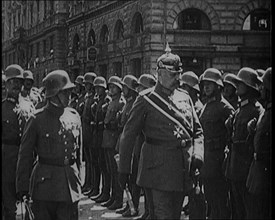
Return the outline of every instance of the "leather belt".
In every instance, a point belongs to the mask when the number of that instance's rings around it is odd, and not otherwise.
[[[39,163],[47,165],[58,166],[62,167],[66,166],[70,165],[69,166],[73,165],[76,161],[74,158],[70,158],[69,160],[69,158],[59,159],[47,158],[39,157],[38,162],[39,160]]]
[[[192,138],[188,139],[176,140],[177,141],[165,140],[159,139],[148,137],[146,135],[145,140],[145,142],[149,144],[156,145],[169,145],[176,146],[176,148],[183,148],[190,147],[192,143]]]

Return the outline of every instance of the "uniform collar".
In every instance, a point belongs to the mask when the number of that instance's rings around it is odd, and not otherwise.
[[[209,98],[207,98],[207,103],[211,103],[212,102],[221,100],[221,95],[216,95],[214,96],[213,96]]]
[[[154,91],[162,97],[166,99],[170,96],[174,94],[172,93],[175,91],[172,91],[164,87],[159,83],[157,83],[155,87],[155,90]]]
[[[240,100],[238,104],[238,107],[243,107],[248,104],[250,103],[254,103],[255,101],[248,99],[243,99],[245,100]]]

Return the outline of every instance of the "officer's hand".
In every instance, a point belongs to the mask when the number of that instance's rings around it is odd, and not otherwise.
[[[126,187],[126,183],[128,182],[129,178],[129,174],[121,173],[118,174],[118,179],[121,189],[125,189]]]
[[[29,200],[30,197],[28,192],[26,191],[21,191],[23,192],[18,192],[17,195],[17,199],[20,201],[24,201]]]
[[[247,125],[247,129],[249,133],[250,134],[254,134],[256,129],[257,120],[258,119],[254,118],[250,120]]]
[[[191,159],[190,174],[191,177],[195,176],[196,172],[196,171],[200,171],[201,168],[203,164],[203,161],[201,157],[197,155],[193,155]]]

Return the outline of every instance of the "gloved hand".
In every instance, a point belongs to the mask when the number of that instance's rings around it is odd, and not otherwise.
[[[26,200],[29,200],[30,198],[30,196],[28,192],[26,191],[21,191],[23,192],[18,192],[17,195],[17,199],[22,202]]]
[[[247,125],[247,129],[250,135],[251,133],[253,135],[254,134],[256,129],[257,120],[258,119],[254,118],[250,120]]]
[[[197,172],[200,172],[200,170],[203,164],[203,161],[201,157],[197,155],[193,155],[191,159],[190,171],[190,175],[192,178],[195,177]]]
[[[124,189],[126,188],[126,184],[129,180],[129,174],[123,173],[118,173],[118,180],[121,188]]]

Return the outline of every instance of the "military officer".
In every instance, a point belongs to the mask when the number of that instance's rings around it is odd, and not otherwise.
[[[34,82],[33,73],[29,70],[25,70],[23,73],[24,81],[23,90],[22,88],[21,94],[23,97],[27,97],[30,96],[31,89],[33,86]]]
[[[273,68],[269,67],[264,74],[262,78],[263,82],[263,89],[261,92],[262,101],[264,99],[265,109],[264,113],[260,115],[259,120],[253,119],[248,123],[248,129],[253,138],[254,155],[252,163],[251,163],[246,183],[247,189],[248,187],[249,206],[247,215],[247,219],[271,219],[271,128],[272,106],[272,82],[271,77],[272,69]]]
[[[193,72],[192,71],[188,71],[182,74],[180,79],[181,85],[180,87],[188,92],[193,102],[197,115],[200,115],[203,105],[201,101],[199,99],[200,90],[199,86],[198,79],[197,75]]]
[[[222,167],[225,155],[224,151],[227,143],[227,130],[225,126],[225,122],[228,117],[234,113],[234,108],[223,98],[222,93],[223,84],[221,72],[215,68],[209,68],[204,71],[202,78],[203,87],[207,100],[199,117],[204,133],[204,165],[201,172],[201,176],[204,187],[205,195],[208,207],[211,210],[208,217],[212,219],[225,219],[229,218],[229,207],[227,206],[228,196],[228,187],[224,175]]]
[[[223,82],[224,86],[223,91],[223,95],[226,100],[232,105],[235,110],[237,109],[238,101],[238,97],[236,93],[236,86],[237,88],[236,81],[236,75],[232,73],[227,73],[224,75]]]
[[[89,72],[84,75],[84,81],[86,93],[82,115],[83,135],[83,147],[84,153],[83,151],[85,162],[85,182],[83,188],[83,193],[87,195],[89,197],[97,195],[99,192],[99,185],[98,183],[99,171],[98,169],[94,170],[95,167],[92,166],[91,150],[92,140],[92,129],[93,127],[91,123],[93,120],[93,116],[91,111],[91,107],[95,100],[94,99],[95,92],[94,91],[93,82],[96,76],[96,74],[92,72]],[[97,184],[95,186],[94,182],[94,178],[98,178],[96,179]]]
[[[13,64],[8,66],[5,70],[6,81],[5,83],[7,96],[2,102],[2,207],[3,215],[4,219],[11,220],[15,220],[16,213],[16,193],[15,180],[16,166],[18,155],[19,147],[21,139],[23,132],[24,123],[24,119],[17,110],[19,110],[19,102],[18,98],[23,85],[23,71],[22,67],[16,64]]]
[[[229,135],[232,141],[231,154],[226,171],[226,177],[230,180],[232,198],[235,203],[232,215],[232,219],[245,219],[247,216],[247,203],[246,196],[247,192],[246,185],[246,181],[250,165],[253,157],[252,148],[252,139],[247,130],[247,123],[254,118],[258,119],[263,110],[262,105],[256,100],[259,96],[259,85],[261,84],[261,80],[255,70],[248,67],[242,67],[237,74],[237,88],[236,93],[240,98],[240,104],[233,117],[228,119],[226,123],[232,132]]]
[[[79,169],[81,161],[81,144],[80,140],[81,132],[81,122],[80,117],[76,110],[68,107],[67,108],[71,91],[74,85],[70,80],[67,72],[60,70],[55,70],[48,74],[42,81],[46,89],[47,105],[28,121],[25,128],[20,147],[17,165],[16,182],[16,189],[21,198],[30,196],[33,200],[32,208],[35,219],[44,220],[78,219],[77,205],[81,195],[80,174]],[[32,170],[32,156],[34,152],[37,156],[38,161]]]
[[[191,177],[194,176],[195,170],[200,169],[203,163],[203,136],[201,127],[190,97],[186,92],[177,90],[179,86],[179,79],[182,64],[178,55],[173,55],[167,43],[166,53],[159,57],[157,61],[157,72],[158,76],[157,83],[153,91],[149,90],[147,94],[139,96],[133,106],[120,138],[119,149],[120,160],[119,167],[119,178],[121,186],[124,187],[131,172],[131,166],[133,147],[133,141],[142,131],[145,136],[145,141],[141,150],[137,179],[137,184],[145,188],[145,192],[147,196],[149,205],[151,219],[180,219],[182,205],[185,193],[192,188],[192,181]]]
[[[117,115],[123,108],[125,101],[121,96],[122,87],[121,83],[121,79],[117,76],[113,76],[109,78],[108,83],[109,94],[111,98],[111,100],[107,108],[106,115],[104,119],[104,127],[103,136],[102,147],[106,149],[106,154],[108,169],[111,174],[111,185],[112,189],[111,198],[107,202],[102,204],[102,205],[107,207],[110,210],[114,210],[122,208],[123,202],[123,191],[120,187],[118,182],[118,178],[117,165],[114,157],[117,153],[115,149],[119,135],[118,124],[118,119]]]
[[[130,111],[132,108],[133,104],[135,101],[138,94],[137,90],[136,89],[138,85],[138,81],[136,77],[132,75],[127,75],[123,77],[122,86],[122,92],[126,101],[126,103],[120,115],[119,116],[119,129],[121,133],[128,119]],[[126,205],[123,208],[116,211],[116,213],[120,213],[124,217],[130,217],[137,216],[139,212],[138,210],[140,194],[140,188],[136,183],[137,170],[138,164],[138,160],[137,155],[133,154],[132,163],[132,171],[131,176],[128,182],[128,184],[130,191],[134,207],[133,206],[134,210],[133,209],[132,213],[129,205],[127,201]],[[118,141],[116,150],[119,152],[119,141]],[[136,141],[132,143],[136,145]]]
[[[102,147],[103,136],[104,126],[104,120],[107,110],[108,105],[111,97],[108,97],[106,92],[107,86],[106,79],[101,76],[97,76],[94,80],[93,84],[95,89],[95,101],[92,107],[92,112],[94,116],[92,122],[94,127],[93,130],[93,145],[98,152],[97,156],[98,158],[98,164],[100,169],[100,173],[102,178],[102,185],[101,192],[97,197],[91,198],[97,203],[102,203],[106,202],[110,199],[111,183],[111,175],[107,168],[107,158],[105,157],[106,153],[106,149]]]

